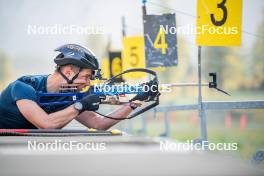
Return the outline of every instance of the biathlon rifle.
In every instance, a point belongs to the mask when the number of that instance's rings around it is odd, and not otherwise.
[[[141,72],[146,73],[153,77],[149,82],[143,83],[136,91],[135,86],[133,91],[129,91],[129,90],[125,88],[128,85],[124,84],[124,90],[125,91],[117,91],[117,89],[114,89],[114,91],[107,92],[96,89],[92,86],[88,89],[90,90],[86,92],[80,92],[58,93],[51,93],[37,92],[37,101],[38,103],[41,107],[49,105],[49,106],[56,105],[68,105],[72,104],[90,94],[95,94],[99,95],[101,102],[100,104],[111,104],[111,101],[107,100],[107,97],[115,97],[119,100],[119,97],[128,94],[139,94],[143,93],[143,86],[150,83],[153,84],[158,85],[158,78],[156,72],[153,71],[148,69],[140,68],[136,68],[134,69],[130,69],[123,72],[107,80],[102,78],[100,71],[97,74],[96,78],[100,80],[104,80],[104,81],[103,85],[106,86],[113,87],[116,82],[116,80],[122,76],[122,75],[130,73]],[[96,112],[97,113],[107,118],[118,120],[131,119],[143,113],[152,108],[153,108],[159,104],[159,95],[161,94],[155,94],[154,96],[150,95],[148,99],[143,101],[149,103],[149,104],[143,108],[137,111],[136,111],[127,117],[125,118],[118,118],[110,117],[106,115]],[[50,100],[46,97],[60,97],[65,99],[67,100],[61,101],[55,101],[51,102],[46,100]],[[114,105],[120,105],[124,104],[129,103],[129,101],[117,101],[119,102],[118,103]],[[157,89],[158,91],[158,86]]]

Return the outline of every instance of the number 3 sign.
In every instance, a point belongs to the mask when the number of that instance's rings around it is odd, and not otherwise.
[[[197,10],[198,14],[197,19],[197,30],[196,41],[197,45],[204,46],[239,46],[241,43],[241,31],[242,9],[242,0],[198,0]]]

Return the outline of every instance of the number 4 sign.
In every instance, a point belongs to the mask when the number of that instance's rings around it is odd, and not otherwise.
[[[242,9],[242,0],[198,0],[197,10],[198,14],[197,19],[197,30],[196,41],[197,45],[204,46],[239,46],[241,43],[241,31]]]
[[[175,14],[163,14],[161,15],[144,15],[144,33],[145,49],[146,65],[148,68],[151,67],[166,67],[173,66],[177,65],[178,61],[177,46],[176,31],[176,27]]]

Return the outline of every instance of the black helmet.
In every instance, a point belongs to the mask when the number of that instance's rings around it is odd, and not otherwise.
[[[88,49],[79,45],[75,44],[68,44],[61,46],[54,50],[60,52],[60,53],[54,60],[54,62],[59,66],[61,66],[71,64],[75,65],[81,68],[88,68],[93,70],[97,70],[99,67],[98,61],[95,55]]]

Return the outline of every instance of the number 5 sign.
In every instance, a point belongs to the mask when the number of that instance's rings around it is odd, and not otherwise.
[[[144,40],[143,36],[134,36],[132,37],[125,37],[123,41],[122,61],[122,70],[126,70],[134,68],[145,68],[144,48]],[[146,74],[144,73],[139,72],[137,73],[132,73],[124,74],[123,77],[125,79],[142,78],[146,76]]]
[[[198,14],[197,18],[196,41],[197,45],[204,46],[239,46],[241,43],[241,31],[242,9],[242,0],[198,0],[197,10]]]

